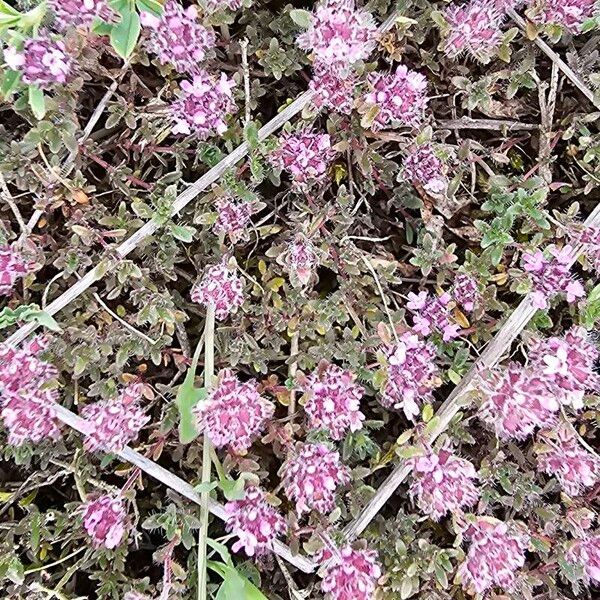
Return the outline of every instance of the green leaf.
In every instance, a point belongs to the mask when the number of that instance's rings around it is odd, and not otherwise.
[[[37,310],[29,316],[26,320],[29,321],[33,320],[49,330],[56,332],[61,332],[62,330],[57,322],[50,314],[45,311],[41,310]]]
[[[8,99],[12,93],[17,87],[20,82],[21,78],[21,73],[16,71],[8,70],[3,74],[2,81],[0,85],[0,94],[4,99]]]
[[[207,392],[205,388],[197,388],[194,386],[195,372],[195,365],[194,368],[190,368],[187,373],[184,381],[179,387],[175,402],[178,409],[180,417],[179,430],[179,439],[181,443],[187,444],[194,440],[198,435],[195,425],[195,421],[192,412],[193,407],[200,401],[204,400],[207,396]]]
[[[196,232],[195,228],[189,226],[171,225],[170,230],[174,237],[179,240],[185,243],[189,243],[193,241],[193,237]]]
[[[114,25],[100,19],[96,18],[93,22],[91,27],[91,31],[97,35],[102,36],[110,36],[114,27]]]
[[[290,11],[290,16],[293,21],[299,26],[303,28],[307,28],[310,26],[312,19],[312,15],[309,11],[305,10],[298,9],[294,9]]]
[[[240,500],[244,497],[245,481],[243,477],[241,477],[236,480],[230,479],[221,479],[219,482],[219,486],[223,493],[225,497],[228,501]]]
[[[268,600],[260,590],[244,577],[232,566],[212,561],[208,561],[207,566],[220,575],[223,579],[223,583],[215,596],[215,600]]]
[[[3,0],[0,0],[0,14],[13,16],[20,17],[21,15],[16,9]]]
[[[29,88],[29,104],[35,117],[40,120],[44,117],[46,113],[45,100],[44,92],[36,86],[30,85]]]
[[[126,7],[121,14],[121,19],[119,23],[113,27],[110,33],[110,38],[111,44],[119,56],[125,59],[129,57],[133,51],[136,45],[140,35],[141,29],[140,19],[138,13]]]
[[[136,4],[138,11],[143,12],[149,12],[155,16],[159,16],[163,13],[164,0],[136,0]]]
[[[233,562],[227,546],[210,538],[207,538],[207,545],[209,546],[219,554],[223,562],[227,565],[233,567]]]

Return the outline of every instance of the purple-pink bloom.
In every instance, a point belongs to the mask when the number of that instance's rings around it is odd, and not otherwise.
[[[322,514],[326,514],[335,508],[335,493],[338,486],[348,484],[350,480],[350,471],[341,461],[339,453],[324,444],[304,443],[295,449],[282,467],[284,489],[289,499],[295,502],[297,512],[299,516],[314,510]]]
[[[491,588],[496,586],[506,590],[510,589],[514,582],[516,571],[525,564],[525,553],[529,544],[530,535],[523,527],[514,523],[510,525],[492,517],[479,516],[473,521],[467,521],[462,535],[471,543],[464,562],[459,567],[458,572],[461,577],[464,589],[473,589],[477,594],[482,594]]]
[[[594,270],[598,274],[600,274],[600,227],[587,226],[580,232],[576,232],[572,234],[574,242],[580,242],[583,246],[583,252]]]
[[[286,533],[287,526],[284,518],[275,508],[268,503],[266,493],[260,488],[252,486],[246,488],[243,499],[228,502],[225,506],[227,531],[234,534],[238,539],[233,546],[233,552],[239,552],[242,548],[248,556],[260,556],[268,553],[273,550],[273,544],[276,539]]]
[[[545,378],[537,369],[526,368],[517,363],[512,362],[506,367],[501,367],[483,374],[479,381],[478,387],[483,397],[478,416],[491,427],[499,438],[523,440],[532,433],[536,427],[549,427],[555,423],[560,406],[552,387]]]
[[[115,549],[120,545],[126,532],[126,527],[127,515],[123,499],[119,496],[106,494],[89,501],[83,505],[83,525],[87,533],[91,537],[94,548],[104,547],[108,549]]]
[[[455,301],[465,310],[470,312],[474,310],[481,300],[481,295],[477,281],[470,275],[466,273],[458,273],[455,278],[454,285],[452,291],[452,295]]]
[[[409,459],[406,463],[411,466],[413,481],[409,489],[410,496],[416,499],[417,504],[421,511],[430,516],[433,520],[438,521],[449,512],[454,513],[459,511],[465,507],[474,505],[479,497],[479,492],[474,482],[478,477],[474,466],[470,461],[458,457],[448,450],[441,449],[438,453],[430,452],[426,455]]]
[[[586,296],[583,286],[570,271],[570,265],[573,248],[568,245],[561,249],[553,244],[547,249],[551,257],[547,258],[540,250],[524,254],[522,260],[523,268],[529,275],[533,287],[532,298],[535,308],[544,309],[548,308],[549,300],[559,293],[565,294],[568,303],[574,303],[577,299]]]
[[[435,155],[432,144],[424,144],[412,148],[403,161],[404,173],[404,178],[421,186],[428,192],[436,194],[444,194],[448,185],[445,166],[442,160]]]
[[[313,77],[309,83],[309,87],[313,92],[312,103],[318,110],[323,108],[347,115],[351,113],[354,102],[354,91],[357,84],[357,76],[352,72],[346,73],[339,69],[333,68],[329,65],[323,65],[317,64],[314,68]]]
[[[584,580],[587,585],[600,585],[600,534],[586,536],[581,539],[574,540],[569,546],[565,554],[565,558],[568,563],[579,565],[583,570]]]
[[[233,100],[232,90],[236,83],[223,72],[218,77],[200,69],[193,76],[191,81],[185,80],[180,83],[181,91],[179,98],[170,105],[170,112],[175,124],[172,130],[174,134],[182,133],[195,135],[202,140],[206,139],[212,135],[223,135],[227,129],[225,119],[236,111],[236,106]]]
[[[89,29],[96,18],[101,18],[108,21],[111,18],[112,12],[108,5],[107,0],[49,0],[48,5],[55,16],[55,26],[58,30],[62,31],[72,26]]]
[[[47,89],[56,84],[63,84],[67,82],[73,67],[73,61],[69,56],[63,41],[47,36],[41,36],[26,39],[21,50],[17,50],[14,46],[9,46],[4,49],[4,60],[10,69],[21,72],[23,83],[36,86],[42,89]]]
[[[24,258],[18,244],[14,243],[12,244],[0,245],[0,295],[10,295],[15,285],[16,281],[31,272],[34,265]]]
[[[460,336],[460,327],[457,323],[453,321],[450,311],[451,296],[447,293],[437,296],[432,295],[425,291],[422,291],[417,294],[410,292],[408,296],[407,308],[413,313],[413,329],[424,336],[430,335],[433,331],[437,331],[442,334],[443,341],[448,342],[455,338]]]
[[[438,384],[438,377],[439,371],[436,365],[437,351],[434,345],[409,332],[404,332],[396,344],[386,346],[382,349],[387,377],[381,392],[380,402],[385,408],[403,411],[407,419],[414,420],[419,413],[422,405],[433,398],[433,391]]]
[[[8,430],[8,443],[19,446],[28,441],[38,442],[44,439],[59,439],[60,431],[54,409],[58,396],[57,390],[48,388],[49,383],[58,377],[58,371],[53,365],[39,358],[39,354],[47,348],[47,340],[38,337],[24,344],[19,350],[0,343],[0,412],[4,425]]]
[[[404,65],[399,65],[393,73],[374,72],[368,76],[369,91],[362,98],[366,111],[377,110],[371,124],[371,130],[376,131],[389,127],[416,127],[422,123],[428,99],[426,95],[427,87],[427,80],[422,74],[410,70]]]
[[[308,30],[297,38],[297,42],[300,48],[313,53],[315,63],[325,65],[337,65],[343,69],[347,69],[360,60],[366,60],[375,47],[377,36],[377,28],[373,16],[368,12],[362,9],[357,9],[354,0],[325,0],[318,4],[312,16]]]
[[[563,27],[573,34],[578,34],[582,32],[582,27],[587,20],[593,18],[598,12],[596,0],[533,0],[531,3],[533,7],[531,11],[531,18],[533,22],[545,25],[558,25]]]
[[[596,484],[600,478],[600,461],[591,453],[583,447],[575,435],[565,423],[550,432],[544,432],[541,436],[542,444],[538,451],[538,466],[539,470],[557,478],[560,485],[566,494],[573,497],[581,495],[585,489]]]
[[[234,269],[230,268],[224,260],[216,265],[208,267],[201,281],[192,289],[191,296],[192,301],[207,306],[213,306],[215,310],[215,317],[219,320],[225,320],[230,314],[234,314],[244,301],[243,288],[243,282]]]
[[[321,590],[325,593],[327,600],[372,600],[377,583],[382,573],[376,552],[365,549],[354,550],[351,545],[343,546],[336,554],[329,552],[325,554],[328,561],[322,576]]]
[[[361,429],[365,416],[360,410],[360,401],[364,393],[364,389],[355,383],[356,375],[333,364],[321,364],[307,379],[304,388],[306,400],[304,407],[308,417],[308,424],[311,429],[326,429],[333,440],[341,440],[348,431],[354,432]]]
[[[537,338],[532,339],[529,344],[529,360],[532,368],[543,374],[544,378],[550,383],[561,404],[570,405],[575,409],[582,409],[584,396],[587,390],[600,391],[600,377],[595,371],[595,364],[600,354],[595,344],[591,342],[587,331],[582,327],[574,326],[561,337]]]
[[[284,266],[294,287],[303,287],[307,285],[313,276],[318,263],[318,259],[317,254],[312,243],[307,237],[302,234],[298,234],[290,241],[278,260],[278,262]]]
[[[144,385],[138,382],[124,387],[116,398],[101,400],[83,407],[81,414],[86,421],[89,429],[84,442],[85,449],[91,452],[99,450],[108,453],[118,452],[124,449],[127,444],[136,439],[143,426],[147,424],[150,418],[139,405]]]
[[[494,0],[472,0],[464,4],[454,3],[447,7],[443,14],[449,28],[444,37],[443,44],[443,50],[448,57],[456,58],[463,52],[467,52],[483,63],[489,62],[502,40],[502,31],[501,26],[505,16],[504,11],[498,8]]]
[[[234,453],[241,454],[248,450],[254,441],[265,428],[268,420],[272,418],[275,409],[274,404],[261,396],[257,388],[257,382],[253,380],[242,383],[230,369],[224,369],[219,374],[217,384],[210,392],[206,400],[198,403],[193,410],[200,431],[205,431],[215,447],[220,448],[226,447]]]
[[[192,74],[202,71],[198,65],[206,56],[207,51],[214,47],[216,39],[213,31],[203,26],[198,20],[198,11],[196,5],[185,8],[175,0],[167,0],[159,17],[147,12],[141,12],[142,25],[150,30],[147,45],[149,50],[157,55],[162,64],[171,64],[179,73]]]
[[[233,245],[239,241],[244,241],[248,239],[247,227],[250,222],[254,209],[252,202],[242,201],[238,201],[230,197],[219,198],[216,202],[217,218],[213,226],[214,233],[218,235],[227,235]]]
[[[326,177],[327,170],[337,153],[332,149],[330,136],[325,133],[320,133],[305,127],[296,132],[286,132],[279,138],[279,147],[270,154],[268,158],[269,162],[276,168],[284,170],[289,173],[294,183],[300,188],[304,189],[323,182]]]

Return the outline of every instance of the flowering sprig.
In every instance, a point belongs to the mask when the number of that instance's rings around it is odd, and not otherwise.
[[[334,68],[329,65],[315,65],[313,76],[309,83],[309,88],[313,91],[312,104],[318,109],[326,109],[344,114],[350,114],[352,110],[354,102],[354,93],[357,83],[357,76],[352,72],[346,73],[342,70]]]
[[[454,321],[450,312],[452,299],[450,294],[445,293],[440,296],[434,296],[425,291],[422,291],[417,294],[410,292],[408,296],[407,308],[413,313],[413,329],[422,335],[427,336],[436,331],[442,334],[443,341],[449,341],[461,335],[459,324]]]
[[[583,571],[584,580],[587,585],[595,584],[596,585],[600,584],[600,534],[597,533],[571,542],[565,554],[565,558],[567,562],[580,566]]]
[[[247,227],[254,212],[254,203],[227,197],[217,199],[215,206],[217,211],[217,218],[213,226],[213,232],[218,235],[227,235],[233,245],[239,241],[246,241],[248,237]]]
[[[577,34],[581,33],[584,23],[589,19],[593,18],[598,11],[598,6],[596,0],[532,0],[531,4],[532,6],[528,13],[533,22],[545,25],[556,25],[562,27],[573,34]]]
[[[432,144],[422,144],[411,149],[403,161],[404,173],[404,177],[408,180],[421,186],[426,191],[433,194],[444,194],[448,186],[448,181],[446,175],[446,168],[442,160],[435,153]]]
[[[95,548],[103,547],[107,549],[114,549],[120,545],[126,533],[127,519],[127,514],[123,499],[119,496],[107,494],[97,497],[85,503],[83,507],[83,525],[87,533],[90,537]]]
[[[48,0],[48,5],[55,17],[54,25],[58,30],[62,31],[70,27],[78,27],[86,29],[90,28],[96,18],[101,18],[106,21],[110,21],[112,12],[109,6],[107,0]]]
[[[235,313],[244,302],[243,287],[243,281],[231,267],[224,260],[218,264],[208,267],[201,281],[192,289],[191,296],[192,301],[206,306],[210,305],[215,308],[215,315],[217,319],[222,320]]]
[[[0,245],[0,296],[5,295],[10,295],[17,281],[25,276],[33,270],[34,264],[26,259],[17,243]]]
[[[307,286],[313,277],[318,263],[318,255],[312,242],[303,234],[297,234],[293,239],[288,242],[285,248],[276,261],[285,268],[290,278],[290,281],[293,287],[300,288]]]
[[[481,302],[482,298],[477,280],[467,273],[458,273],[455,278],[452,290],[452,296],[457,303],[465,310],[469,312],[473,311]]]

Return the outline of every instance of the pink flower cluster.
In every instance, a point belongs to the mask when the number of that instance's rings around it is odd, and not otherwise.
[[[175,124],[172,130],[174,134],[192,134],[203,140],[214,134],[222,135],[227,129],[225,119],[236,110],[232,92],[235,82],[222,73],[219,78],[201,69],[193,75],[192,81],[186,80],[180,83],[181,93],[179,98],[170,105],[171,116]]]
[[[431,452],[425,456],[413,458],[406,462],[412,467],[413,482],[409,489],[410,496],[416,499],[420,509],[434,520],[438,521],[449,512],[454,513],[465,507],[474,505],[479,497],[479,492],[473,482],[478,478],[474,465],[469,461],[458,457],[448,450],[440,450],[439,453]]]
[[[306,400],[305,409],[308,416],[309,428],[314,429],[326,429],[333,440],[340,440],[349,431],[356,431],[362,428],[362,423],[365,417],[360,410],[360,401],[364,393],[363,388],[355,383],[356,375],[333,364],[326,365],[322,364],[307,379],[305,387]]]
[[[533,2],[534,8],[532,12],[532,20],[543,25],[549,24],[562,26],[573,34],[577,34],[581,32],[583,24],[597,14],[597,4],[596,0],[542,0],[539,2]]]
[[[432,392],[436,385],[436,379],[438,375],[438,369],[435,362],[437,355],[436,348],[432,343],[422,340],[417,336],[409,332],[405,332],[396,344],[383,348],[387,378],[383,388],[380,400],[381,404],[388,409],[403,410],[407,419],[412,420],[419,414],[421,405],[425,402],[432,399]]]
[[[214,233],[218,235],[227,235],[233,244],[241,240],[246,240],[248,236],[246,229],[251,220],[251,217],[254,211],[253,203],[245,201],[237,201],[230,197],[219,198],[216,202],[217,218],[213,226]]]
[[[574,326],[561,337],[551,337],[543,339],[535,338],[529,343],[529,358],[532,368],[543,375],[545,380],[549,383],[562,405],[570,405],[575,409],[583,408],[583,398],[587,390],[600,390],[600,376],[594,371],[596,362],[600,354],[597,347],[590,340],[587,331],[582,327]]]
[[[255,379],[242,384],[231,370],[227,369],[219,373],[217,385],[210,393],[205,401],[198,403],[194,408],[194,414],[197,420],[199,430],[206,431],[212,443],[218,448],[226,447],[234,453],[244,453],[264,429],[268,420],[272,418],[275,409],[274,405],[259,394]]]
[[[375,48],[377,33],[376,24],[372,15],[363,9],[356,9],[355,0],[325,0],[318,4],[312,16],[308,30],[297,38],[297,42],[301,49],[313,52],[315,63],[325,66],[334,65],[346,69],[358,61],[366,59]]]
[[[454,285],[452,291],[452,295],[455,301],[465,310],[469,312],[474,310],[481,300],[481,296],[477,282],[474,278],[466,273],[458,273],[455,278]]]
[[[553,431],[542,434],[543,445],[538,456],[538,468],[549,475],[556,477],[565,493],[574,497],[580,495],[584,489],[592,486],[600,480],[600,461],[582,446],[570,428],[563,424]]]
[[[290,277],[291,284],[295,287],[303,287],[307,285],[312,277],[318,263],[317,255],[312,244],[307,237],[299,233],[287,246],[281,257],[280,263],[284,265]]]
[[[199,284],[194,287],[191,293],[191,300],[206,306],[212,305],[215,309],[215,315],[218,320],[225,320],[230,314],[234,314],[243,303],[244,299],[243,292],[243,282],[234,270],[229,268],[226,262],[224,261],[208,268]]]
[[[393,73],[376,72],[369,75],[368,80],[370,91],[365,94],[362,99],[367,110],[376,109],[377,113],[372,122],[371,129],[376,131],[389,127],[416,127],[423,121],[424,113],[427,103],[426,93],[427,87],[427,80],[422,74],[409,70],[405,65],[399,65]]]
[[[21,349],[16,349],[4,344],[0,344],[0,415],[8,432],[8,442],[18,447],[27,441],[38,442],[45,439],[59,439],[60,431],[53,407],[57,400],[58,395],[55,389],[49,389],[48,383],[59,376],[54,366],[40,359],[39,354],[47,348],[47,341],[41,338],[37,338],[25,343]]]
[[[280,146],[269,155],[269,162],[276,168],[287,171],[291,176],[294,183],[300,188],[307,188],[320,183],[325,179],[328,167],[336,156],[336,152],[331,147],[331,140],[328,134],[317,132],[306,127],[294,133],[286,132],[279,138]]]
[[[335,492],[338,486],[348,484],[350,480],[350,473],[348,468],[342,464],[339,453],[323,444],[306,443],[298,447],[283,465],[283,483],[286,494],[296,505],[296,510],[299,516],[314,510],[323,514],[329,513],[335,506]]]
[[[504,19],[504,11],[499,8],[494,0],[473,0],[464,4],[453,3],[444,12],[444,17],[449,26],[443,41],[443,51],[451,58],[456,58],[463,52],[468,52],[476,59],[484,63],[489,62],[502,40],[502,31],[501,26]]]
[[[600,227],[586,227],[583,231],[574,235],[574,241],[581,243],[583,246],[584,253],[596,273],[600,273]]]
[[[566,553],[565,557],[568,562],[572,564],[577,564],[583,568],[584,575],[584,579],[587,585],[593,584],[600,585],[600,534],[589,536],[584,537],[586,538],[576,540],[571,544]]]
[[[371,600],[379,579],[382,573],[376,552],[364,549],[355,550],[349,545],[341,548],[337,554],[332,556],[323,574],[321,588],[327,600]]]
[[[151,419],[138,404],[142,394],[143,384],[135,383],[125,387],[117,397],[109,400],[101,400],[84,407],[81,412],[82,417],[86,419],[89,429],[84,444],[85,449],[92,452],[98,450],[108,453],[120,452],[130,442],[136,439],[141,429]]]
[[[18,50],[11,45],[4,49],[4,59],[9,69],[22,72],[22,80],[25,84],[37,86],[45,90],[55,84],[62,84],[66,83],[72,71],[73,61],[69,56],[64,43],[48,36],[41,36],[34,38],[25,39],[22,50]]]
[[[424,336],[430,335],[433,331],[437,331],[441,333],[445,342],[451,341],[453,339],[460,336],[460,326],[452,318],[449,305],[452,299],[449,293],[445,293],[440,296],[434,296],[425,291],[421,291],[419,294],[409,293],[408,298],[407,308],[413,312],[413,329]]]
[[[533,288],[532,299],[535,307],[541,309],[548,308],[549,300],[559,293],[565,294],[568,302],[573,304],[577,299],[585,296],[583,285],[571,274],[570,269],[572,247],[568,245],[560,249],[552,244],[548,250],[551,258],[547,258],[540,250],[524,254],[522,260],[524,270],[529,273]]]
[[[104,547],[108,549],[114,549],[119,546],[122,541],[126,531],[126,525],[127,515],[124,503],[121,497],[107,494],[98,497],[85,503],[83,507],[83,525],[87,533],[90,537],[95,548]]]
[[[277,537],[285,534],[287,529],[286,522],[279,512],[267,502],[266,493],[258,487],[251,486],[246,488],[244,497],[240,500],[231,501],[226,504],[225,509],[227,515],[226,524],[227,531],[232,533],[238,537],[238,541],[234,544],[233,549],[237,553],[242,547],[248,556],[258,556],[266,554],[273,549],[273,543]]]
[[[533,432],[535,428],[552,426],[556,421],[556,414],[560,407],[558,400],[545,378],[534,369],[524,367],[513,362],[506,367],[488,373],[480,379],[479,388],[484,397],[479,413],[480,418],[493,428],[498,436],[503,439],[514,439],[523,440]]]
[[[426,192],[437,194],[442,194],[446,191],[448,184],[445,172],[445,166],[441,159],[437,157],[431,144],[424,144],[413,148],[405,158],[403,164],[405,178],[423,187]]]
[[[23,256],[17,244],[14,243],[9,245],[0,245],[0,295],[10,295],[15,285],[16,281],[31,272],[33,264],[26,260]]]
[[[357,79],[355,74],[351,72],[347,73],[330,67],[317,64],[314,68],[313,76],[309,84],[309,88],[314,92],[312,99],[312,104],[318,109],[329,109],[344,114],[350,114],[352,110],[354,102],[354,91],[357,83]]]
[[[482,594],[491,588],[496,586],[506,589],[510,589],[514,582],[516,571],[524,565],[525,559],[525,552],[528,547],[530,536],[515,524],[512,528],[506,523],[491,517],[478,516],[474,522],[468,522],[463,532],[464,537],[471,541],[465,560],[460,566],[458,572],[462,579],[463,587],[474,590],[477,594]]]
[[[71,26],[77,27],[90,28],[95,18],[110,19],[111,11],[106,0],[49,0],[48,5],[55,16],[55,25],[58,30],[64,30]]]
[[[185,8],[175,0],[167,0],[163,7],[162,14],[158,17],[148,12],[141,12],[141,23],[150,30],[147,46],[150,51],[156,54],[161,62],[165,64],[171,64],[180,73],[194,74],[199,71],[199,64],[205,57],[208,50],[214,47],[216,39],[213,31],[204,27],[198,20],[198,11],[196,5]]]

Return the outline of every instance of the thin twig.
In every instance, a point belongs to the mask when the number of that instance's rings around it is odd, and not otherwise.
[[[245,105],[245,110],[244,125],[245,127],[251,122],[250,85],[250,77],[248,61],[248,40],[244,39],[239,42],[241,50],[242,66],[244,83]]]
[[[22,216],[13,198],[7,185],[3,174],[0,171],[0,188],[4,200],[9,207],[13,213],[16,219],[20,229],[23,237],[27,237],[29,233],[28,227],[24,221]]]
[[[290,358],[294,360],[290,364],[288,373],[289,379],[293,381],[296,375],[298,368],[298,364],[296,359],[299,349],[299,331],[295,331],[291,336],[290,351]],[[296,390],[292,389],[290,392],[290,399],[288,407],[288,417],[289,415],[292,419],[296,409]]]

